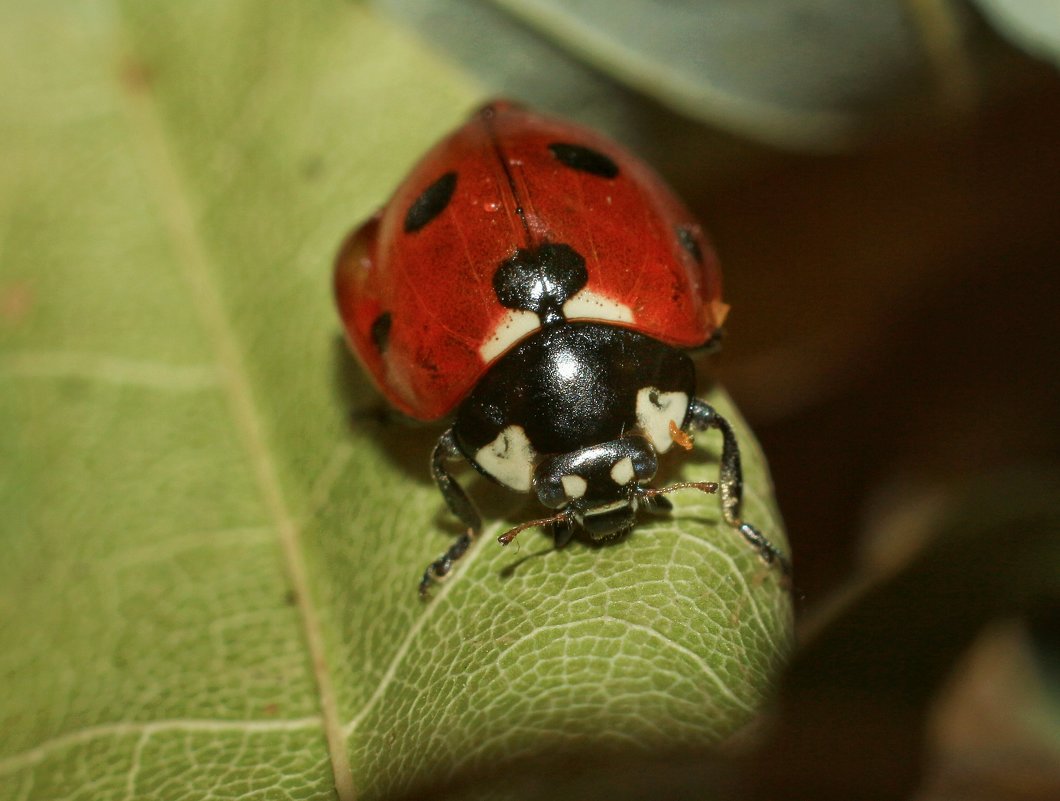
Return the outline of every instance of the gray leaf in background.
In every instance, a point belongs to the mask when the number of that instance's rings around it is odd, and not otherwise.
[[[523,100],[539,108],[574,117],[582,123],[614,133],[620,132],[624,142],[656,164],[699,126],[660,107],[657,114],[645,115],[643,99],[519,22],[505,12],[481,0],[447,0],[444,4],[425,0],[372,0],[373,5],[419,33],[433,48],[444,50],[480,81],[489,93]]]
[[[457,1],[440,5],[419,0],[376,0],[376,4],[407,20],[432,42],[452,50],[492,88],[522,96],[537,103],[564,93],[582,95],[587,103],[608,101],[600,77],[571,63],[570,55],[680,113],[775,145],[821,149],[846,141],[869,117],[919,93],[932,82],[928,59],[921,42],[918,24],[906,4],[892,0],[762,0],[752,3],[724,0],[654,3],[647,0],[494,0],[490,3]],[[515,19],[548,40],[537,42]]]
[[[1060,3],[1055,0],[975,0],[976,4],[995,27],[1008,39],[1031,54],[1049,60],[1060,68]]]

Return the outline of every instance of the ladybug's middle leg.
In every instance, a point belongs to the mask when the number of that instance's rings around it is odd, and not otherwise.
[[[432,475],[449,509],[463,524],[466,530],[449,549],[427,567],[419,584],[419,595],[425,597],[431,585],[436,581],[448,575],[454,562],[464,555],[473,540],[481,531],[481,517],[464,490],[448,471],[446,463],[461,460],[465,458],[457,446],[452,429],[448,429],[439,439],[432,453],[431,466]]]
[[[700,399],[693,399],[689,408],[689,420],[687,427],[698,430],[713,428],[719,430],[723,438],[723,445],[720,466],[719,484],[722,513],[727,524],[737,529],[767,563],[777,563],[786,577],[791,575],[791,565],[786,556],[752,525],[743,521],[741,515],[743,480],[739,445],[731,424],[710,405]]]

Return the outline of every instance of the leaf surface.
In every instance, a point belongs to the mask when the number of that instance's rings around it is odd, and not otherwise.
[[[334,1],[149,4],[145,3],[21,3],[4,11],[0,116],[7,155],[0,165],[3,230],[0,269],[0,500],[5,558],[0,568],[0,799],[375,798],[547,742],[716,743],[752,719],[789,647],[790,604],[776,577],[723,525],[714,497],[683,497],[671,519],[643,525],[625,544],[597,549],[577,544],[557,553],[534,531],[506,551],[484,537],[428,606],[415,597],[417,575],[455,533],[424,464],[436,432],[379,427],[349,413],[377,402],[341,346],[330,296],[331,256],[348,228],[379,205],[414,158],[483,98],[471,80],[365,9]],[[762,457],[742,426],[748,484],[747,517],[784,543]],[[530,506],[471,481],[495,533],[534,512]],[[680,477],[710,480],[716,473],[716,442],[707,437]],[[710,398],[733,414],[723,394]]]

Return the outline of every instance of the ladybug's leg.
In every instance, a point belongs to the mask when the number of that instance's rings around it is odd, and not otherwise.
[[[464,555],[471,543],[481,530],[481,517],[463,489],[447,470],[445,463],[465,459],[457,446],[451,428],[439,438],[432,454],[431,465],[432,475],[449,509],[465,526],[466,530],[449,549],[427,567],[419,584],[420,597],[426,597],[427,591],[434,582],[447,576],[454,562]]]
[[[767,538],[752,525],[743,521],[741,515],[743,481],[739,446],[731,424],[710,405],[698,399],[693,399],[690,405],[688,427],[698,430],[712,428],[721,431],[723,444],[720,467],[719,484],[722,513],[727,524],[737,529],[767,563],[777,562],[785,576],[791,576],[790,562]]]
[[[481,517],[463,489],[446,469],[446,463],[465,460],[464,456],[457,446],[452,429],[448,429],[439,439],[432,453],[431,466],[432,475],[450,510],[475,537],[481,529]]]

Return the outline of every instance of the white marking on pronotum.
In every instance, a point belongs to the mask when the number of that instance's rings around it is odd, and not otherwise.
[[[565,302],[563,306],[563,313],[569,319],[590,319],[624,323],[630,324],[634,322],[633,312],[629,307],[603,295],[598,294],[587,289],[583,289]]]
[[[576,475],[566,475],[561,477],[561,481],[564,491],[568,498],[578,498],[583,496],[587,490],[587,481],[583,477]]]
[[[489,363],[506,351],[511,346],[536,330],[540,327],[540,321],[537,315],[533,312],[525,310],[508,310],[494,329],[492,334],[479,348],[480,355],[484,362]]]
[[[687,413],[690,397],[684,392],[662,392],[653,387],[645,387],[638,392],[636,406],[636,414],[639,425],[652,442],[657,453],[665,453],[674,444],[670,435],[670,422],[680,427]]]
[[[624,485],[630,482],[635,476],[635,472],[631,457],[627,456],[615,463],[610,472],[612,480],[617,484]]]
[[[511,425],[500,432],[494,440],[476,452],[475,461],[484,471],[501,483],[517,491],[528,492],[531,486],[535,452],[523,428],[517,425]]]

